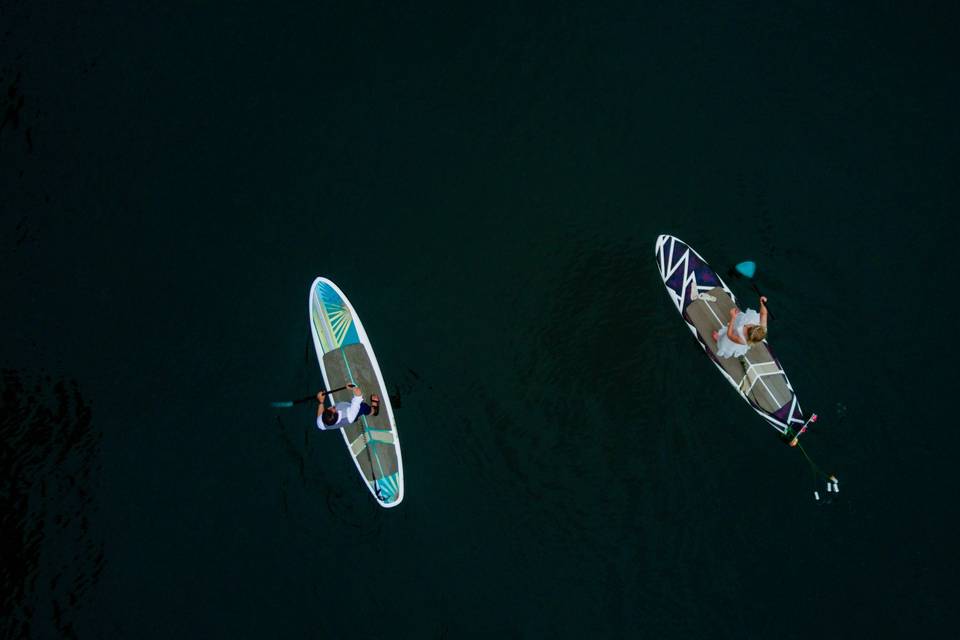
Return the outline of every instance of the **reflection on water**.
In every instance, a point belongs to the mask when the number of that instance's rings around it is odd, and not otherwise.
[[[0,492],[0,530],[3,559],[0,563],[0,586],[4,614],[0,627],[2,637],[77,637],[72,622],[103,567],[103,546],[91,536],[89,518],[95,503],[92,487],[99,472],[98,460],[100,436],[91,424],[91,410],[84,400],[75,381],[36,376],[22,371],[3,370],[0,380]]]
[[[329,477],[311,449],[310,430],[303,430],[303,422],[292,421],[295,426],[288,426],[278,415],[276,420],[278,437],[291,462],[289,475],[281,480],[280,489],[281,510],[288,525],[306,539],[314,539],[317,533],[311,522],[315,522],[319,510],[325,506],[328,517],[339,526],[345,527],[352,532],[338,541],[329,540],[327,544],[348,547],[360,545],[376,539],[380,534],[383,524],[382,508],[369,501],[357,499],[364,490],[361,478],[352,474],[347,474],[343,477]],[[343,447],[340,434],[320,434],[325,445],[338,449]],[[301,445],[299,431],[304,431]]]

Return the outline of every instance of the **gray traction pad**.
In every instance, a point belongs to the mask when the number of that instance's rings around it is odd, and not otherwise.
[[[706,293],[716,298],[716,302],[707,302],[701,299],[694,300],[687,305],[684,315],[695,327],[700,337],[710,350],[711,354],[735,381],[740,382],[746,373],[740,358],[716,358],[717,346],[711,335],[714,330],[724,330],[729,319],[729,311],[735,306],[729,295],[721,287],[716,287]],[[785,377],[782,373],[765,376],[756,382],[748,398],[768,413],[773,413],[792,400],[793,394],[787,386]],[[746,361],[751,364],[775,362],[766,344],[760,343],[752,346],[745,356]]]
[[[365,403],[370,404],[370,396],[375,392],[381,399],[381,410],[378,416],[368,415],[343,428],[348,440],[353,443],[364,434],[363,420],[369,429],[390,429],[389,418],[383,403],[387,393],[379,385],[364,345],[356,343],[326,353],[323,357],[324,368],[331,388],[338,388],[352,381],[361,388]],[[377,478],[391,475],[398,471],[396,451],[393,444],[374,441],[359,449],[355,457],[365,477],[371,481],[375,478],[371,474],[371,458]],[[332,394],[334,402],[349,402],[353,396],[353,392],[347,389]],[[349,372],[345,362],[344,357],[349,365]],[[371,455],[366,452],[369,446]]]

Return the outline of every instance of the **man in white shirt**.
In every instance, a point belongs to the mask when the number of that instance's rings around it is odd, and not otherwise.
[[[317,393],[318,405],[316,425],[320,430],[329,430],[340,429],[354,422],[362,415],[378,415],[380,401],[377,394],[371,394],[371,405],[367,405],[363,400],[361,389],[356,384],[346,384],[347,388],[352,389],[354,395],[350,402],[340,402],[325,408],[324,404],[326,396],[326,391],[321,391]]]

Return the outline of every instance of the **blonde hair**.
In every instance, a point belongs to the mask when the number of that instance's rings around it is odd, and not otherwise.
[[[764,340],[767,334],[767,328],[761,325],[758,325],[751,328],[748,333],[747,339],[749,344],[753,344],[758,343]]]

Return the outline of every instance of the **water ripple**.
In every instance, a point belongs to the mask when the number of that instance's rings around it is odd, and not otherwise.
[[[3,370],[0,382],[0,471],[3,475],[0,493],[0,533],[4,542],[4,561],[0,563],[0,579],[4,615],[0,627],[2,637],[75,637],[74,622],[104,566],[103,545],[91,535],[89,519],[95,507],[92,488],[100,471],[99,459],[100,434],[92,425],[92,412],[75,381],[34,375],[23,371]]]

